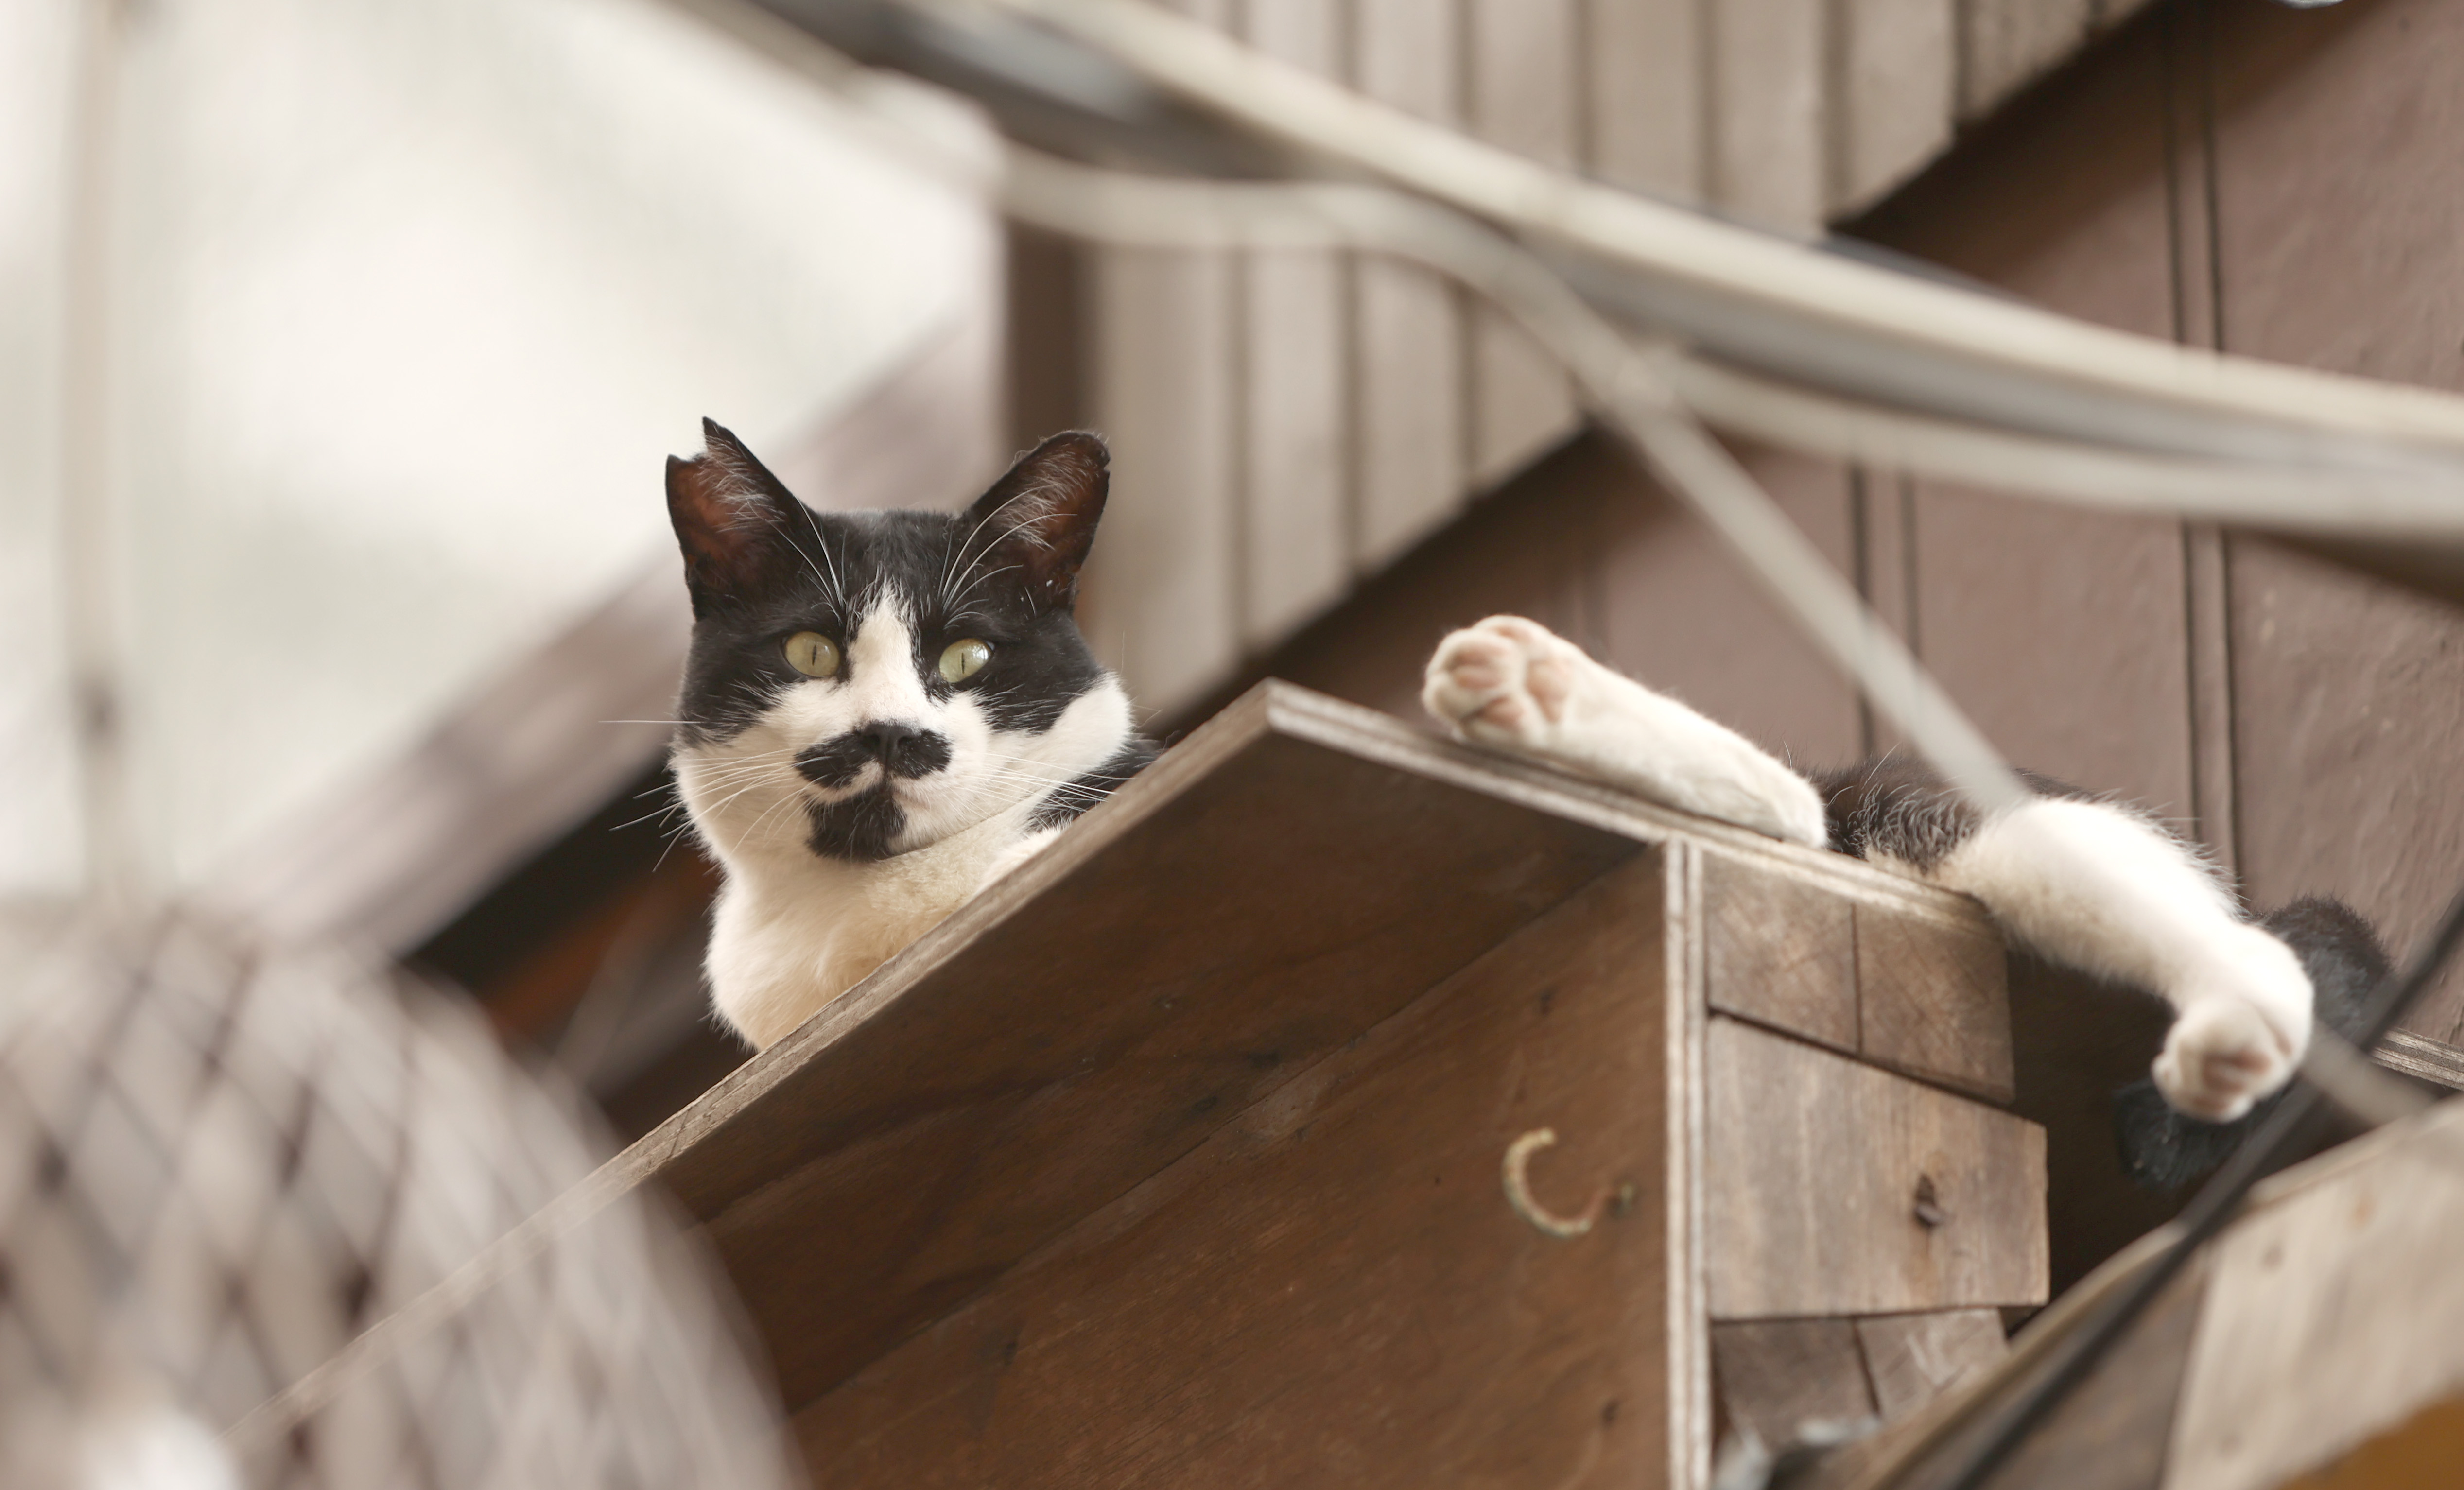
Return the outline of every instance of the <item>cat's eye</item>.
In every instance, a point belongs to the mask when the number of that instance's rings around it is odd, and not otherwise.
[[[828,638],[816,631],[803,631],[788,638],[783,648],[786,659],[798,671],[812,677],[831,677],[840,669],[841,654],[839,646]]]
[[[978,672],[989,662],[992,652],[990,645],[980,640],[965,639],[951,644],[943,652],[938,663],[938,672],[945,681],[954,685]]]

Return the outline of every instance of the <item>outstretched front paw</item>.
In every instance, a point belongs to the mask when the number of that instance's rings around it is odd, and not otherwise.
[[[1434,716],[1470,738],[1527,750],[1542,748],[1565,716],[1581,670],[1589,662],[1579,649],[1537,624],[1519,617],[1494,616],[1445,637],[1426,666],[1423,704]]]
[[[2296,956],[2282,943],[2255,928],[2242,928],[2254,939],[2231,966],[2207,971],[2226,985],[2188,998],[2154,1065],[2154,1079],[2169,1104],[2189,1115],[2213,1122],[2228,1122],[2246,1114],[2255,1102],[2281,1087],[2293,1075],[2308,1040],[2313,990]]]

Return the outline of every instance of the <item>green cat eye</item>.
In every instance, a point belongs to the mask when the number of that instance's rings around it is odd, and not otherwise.
[[[786,659],[798,671],[812,677],[831,677],[839,670],[841,655],[838,646],[828,638],[816,631],[803,631],[788,638],[783,648]]]
[[[938,664],[938,672],[947,683],[956,684],[980,670],[990,660],[992,649],[988,643],[974,639],[966,639],[952,644],[943,651]]]

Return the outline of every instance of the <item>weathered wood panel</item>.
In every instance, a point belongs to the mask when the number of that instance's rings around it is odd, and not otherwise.
[[[2010,1012],[2002,938],[1984,929],[1861,903],[1855,909],[1859,1049],[1867,1060],[2007,1103],[2014,1091]]]
[[[1520,1131],[1551,1125],[1564,1140],[1533,1164],[1534,1190],[1559,1211],[1579,1211],[1594,1187],[1650,1177],[1662,1150],[1661,887],[1655,861],[1619,870],[1217,1132],[1206,1144],[798,1416],[805,1453],[835,1483],[886,1485],[1422,1484],[1468,1481],[1547,1487],[1577,1475],[1654,1482],[1667,1473],[1667,1426],[1654,1416],[1664,1391],[1667,1289],[1656,1196],[1571,1243],[1547,1238],[1513,1216],[1497,1190],[1497,1158]]]
[[[1706,1037],[1707,1172],[1719,1176],[1707,1199],[1705,1258],[1711,1314],[1726,1320],[2039,1304],[2047,1297],[2043,1214],[2043,1132],[2008,1113],[1903,1080],[1722,1017],[1712,1020]]]
[[[1593,174],[1610,184],[1690,206],[1704,197],[1704,98],[1707,86],[1702,71],[1705,7],[1697,0],[1585,0],[1583,44],[1575,77],[1589,104],[1587,165]]]
[[[747,1066],[684,1131],[649,1140],[641,1163],[690,1140],[691,1160],[664,1175],[707,1230],[759,1321],[790,1401],[810,1398],[1098,1206],[1193,1148],[1262,1092],[1363,1031],[1632,851],[1630,840],[1276,734],[1269,692],[1183,745],[1048,855],[969,905],[869,983]],[[1031,922],[1003,919],[1055,882],[1066,882]],[[842,1283],[825,1296],[805,1285],[817,1275]]]
[[[2190,1355],[2173,1435],[2168,1490],[2270,1490],[2394,1431],[2423,1434],[2452,1456],[2453,1436],[2407,1420],[2464,1399],[2464,1271],[2455,1266],[2456,1238],[2464,1233],[2464,1179],[2457,1163],[2464,1109],[2448,1109],[2378,1134],[2277,1182],[2286,1191],[2233,1227],[2214,1247],[2206,1307]],[[2377,1482],[2397,1485],[2439,1481],[2397,1478]],[[2454,1460],[2448,1457],[2444,1482],[2453,1482]]]
[[[2228,344],[2250,355],[2454,389],[2464,386],[2464,285],[2455,246],[2464,240],[2464,198],[2440,185],[2464,180],[2464,12],[2424,0],[2387,0],[2370,7],[2304,13],[2224,8],[2217,12],[2219,233]],[[2372,916],[2398,949],[2428,929],[2464,866],[2464,792],[2456,791],[2455,741],[2464,725],[2464,615],[2260,545],[2236,543],[2233,557],[2233,675],[2244,876],[2265,903],[2314,890],[2340,894]],[[2452,972],[2408,1027],[2453,1042],[2464,1030],[2464,975]]]
[[[1819,229],[1831,201],[1828,134],[1829,8],[1824,0],[1719,0],[1709,7],[1709,198],[1714,205],[1749,222],[1805,234]]]
[[[2009,1353],[1997,1309],[1969,1309],[1863,1318],[1855,1322],[1878,1412],[1886,1419],[1900,1419],[1975,1374],[1992,1368]]]
[[[1351,508],[1349,270],[1340,255],[1291,251],[1244,255],[1241,404],[1243,500],[1240,554],[1243,641],[1252,646],[1271,644],[1341,597],[1351,581]],[[1326,75],[1340,71],[1342,0],[1251,0],[1243,13],[1244,39],[1270,55]]]
[[[1551,165],[1572,168],[1576,163],[1579,93],[1572,85],[1579,54],[1579,0],[1467,0],[1467,125],[1478,137]],[[1470,320],[1470,445],[1468,485],[1477,490],[1504,481],[1571,432],[1576,412],[1571,383],[1556,362],[1510,320],[1487,305],[1474,305]]]
[[[1237,525],[1233,262],[1221,253],[1105,249],[1093,257],[1089,289],[1094,325],[1094,412],[1098,427],[1111,433],[1111,492],[1099,546],[1083,583],[1082,623],[1098,654],[1122,673],[1133,694],[1148,708],[1168,710],[1216,681],[1240,656],[1233,564]]]
[[[1463,308],[1453,285],[1424,271],[1387,260],[1364,257],[1355,265],[1354,316],[1359,511],[1355,562],[1365,568],[1378,568],[1459,512],[1464,494],[1468,440]],[[1421,117],[1451,124],[1461,121],[1462,40],[1457,8],[1416,0],[1352,0],[1353,83],[1363,94]]]
[[[1938,154],[1951,140],[1958,77],[1958,0],[1846,0],[1834,13],[1836,68],[1829,132],[1831,179],[1828,208],[1834,212],[1851,211],[1881,197]]]
[[[2015,91],[2027,85],[2076,52],[2086,40],[2092,14],[2092,0],[1964,0],[1958,102],[1960,120],[1979,119]]]
[[[1857,934],[1853,903],[1821,888],[1718,855],[1706,855],[1704,871],[1706,997],[1710,1007],[1776,1027],[1842,1051],[1855,1052],[1859,1042]]]
[[[1877,1413],[1875,1395],[1869,1385],[1856,1323],[1846,1319],[1803,1319],[1716,1324],[1711,1327],[1713,1363],[1723,1415],[1733,1429],[1750,1433],[1765,1445],[1776,1447],[1794,1441],[1807,1422],[1855,1423]]]

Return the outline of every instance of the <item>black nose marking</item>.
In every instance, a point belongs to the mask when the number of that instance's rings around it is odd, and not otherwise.
[[[947,768],[952,758],[952,747],[946,735],[901,721],[876,720],[799,753],[795,760],[799,772],[817,784],[835,789],[850,785],[866,767],[878,761],[890,776],[911,778],[924,777]]]

